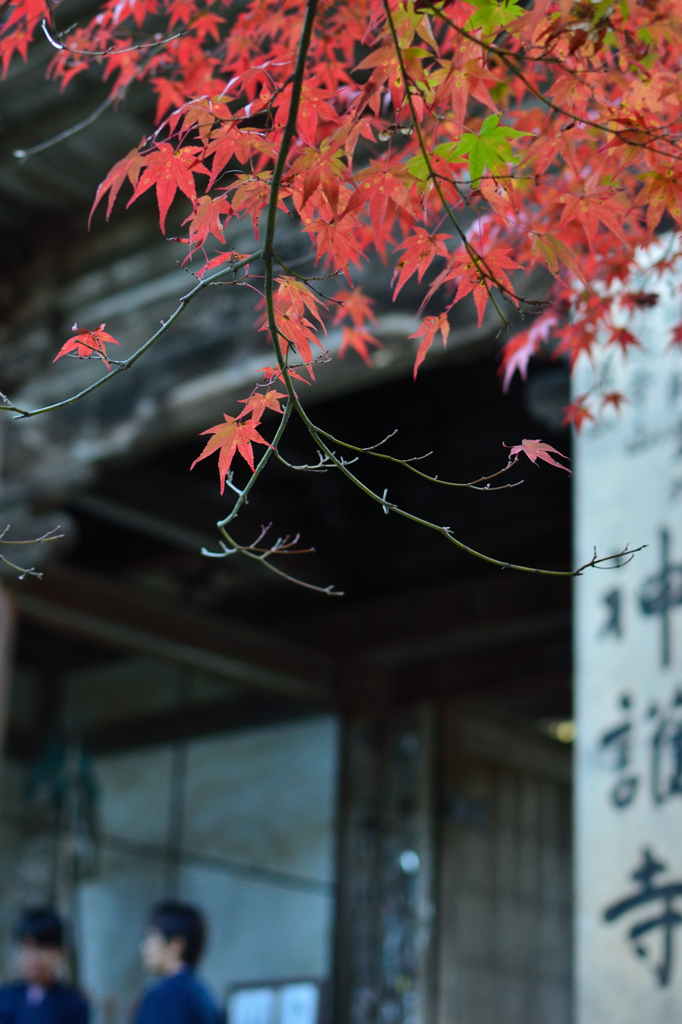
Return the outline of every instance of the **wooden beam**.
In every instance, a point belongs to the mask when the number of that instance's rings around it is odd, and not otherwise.
[[[28,619],[60,632],[87,638],[112,648],[154,657],[295,700],[326,706],[333,703],[334,662],[325,655],[270,631],[260,630],[240,621],[187,610],[155,600],[118,581],[70,567],[52,567],[43,581],[28,580],[12,585],[19,613]]]
[[[570,630],[570,609],[560,609],[548,612],[473,623],[465,627],[431,635],[395,639],[390,642],[361,648],[357,653],[357,659],[367,665],[385,670],[400,669],[415,663],[434,662],[502,647],[519,642],[534,642],[549,635],[565,633]]]
[[[244,696],[203,704],[192,704],[166,712],[119,719],[108,724],[87,729],[82,738],[83,749],[90,755],[99,755],[176,742],[209,735],[256,727],[309,716],[319,712],[319,707],[303,705],[281,697],[252,692]],[[7,740],[7,755],[21,761],[32,760],[42,752],[44,738],[37,731],[14,727],[9,730]]]

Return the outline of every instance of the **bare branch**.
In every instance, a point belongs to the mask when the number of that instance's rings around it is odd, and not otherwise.
[[[178,306],[173,313],[149,339],[128,358],[118,363],[113,370],[76,394],[59,402],[32,410],[21,409],[0,393],[0,400],[5,401],[6,405],[0,405],[0,411],[15,412],[15,419],[24,419],[50,412],[73,404],[122,372],[128,369],[158,341],[181,315],[188,304],[203,290],[216,281],[262,257],[262,249],[257,251],[217,271],[209,277],[203,279],[189,292],[181,298]]]
[[[7,545],[32,545],[41,544],[57,540],[63,538],[64,534],[58,532],[62,527],[57,526],[47,532],[40,537],[27,540],[17,541],[6,540],[5,537],[10,528],[9,523],[0,534],[0,544]],[[23,580],[27,576],[31,576],[38,579],[42,579],[43,574],[35,569],[35,567],[23,567],[16,564],[0,554],[0,561],[10,568],[18,573],[19,580]]]
[[[427,481],[449,487],[469,489],[490,492],[513,488],[522,484],[523,480],[510,484],[506,484],[496,487],[491,487],[489,482],[507,472],[516,464],[516,460],[509,460],[503,468],[489,475],[482,476],[471,482],[458,482],[443,480],[437,476],[426,474],[411,464],[414,462],[428,457],[434,453],[402,459],[379,452],[375,450],[396,435],[397,429],[381,441],[372,446],[364,447],[356,446],[341,440],[321,428],[317,428],[320,434],[333,442],[360,454],[366,454],[402,466]],[[350,465],[348,460],[345,464]]]
[[[263,565],[272,572],[284,579],[310,590],[330,596],[339,597],[344,596],[343,592],[335,589],[332,584],[325,587],[315,585],[286,573],[268,560],[273,556],[315,553],[313,548],[305,549],[295,548],[300,539],[298,534],[292,538],[288,536],[281,537],[268,547],[261,546],[263,540],[270,529],[272,524],[263,527],[255,541],[247,545],[240,544],[231,537],[223,527],[222,531],[227,541],[219,541],[221,551],[215,552],[202,548],[202,554],[207,557],[216,558],[222,558],[237,554],[242,554]]]
[[[636,548],[631,549],[627,543],[624,548],[618,553],[606,556],[599,557],[595,545],[593,557],[587,562],[574,571],[573,576],[580,576],[587,568],[595,568],[605,570],[609,570],[622,567],[630,563],[636,554],[649,546],[648,544],[643,544]]]
[[[108,109],[117,100],[117,95],[112,95],[96,107],[94,111],[76,124],[41,143],[25,149],[18,149],[13,151],[13,156],[19,160],[23,160],[47,149],[65,140],[81,131],[96,121],[104,111]]]
[[[94,57],[100,57],[152,48],[156,46],[161,47],[187,34],[187,29],[162,39],[157,39],[121,48],[113,46],[104,50],[94,51],[83,50],[67,46],[61,43],[50,34],[45,20],[42,20],[42,29],[48,41],[55,49],[81,56]],[[68,33],[59,33],[63,36]]]

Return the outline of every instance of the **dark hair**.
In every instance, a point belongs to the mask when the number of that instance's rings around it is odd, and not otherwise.
[[[39,946],[49,948],[57,948],[63,946],[64,932],[62,922],[57,914],[50,907],[40,907],[23,912],[15,931],[15,937],[20,941],[31,941]]]
[[[176,901],[170,900],[159,903],[152,909],[149,920],[151,927],[158,929],[167,941],[177,937],[185,940],[185,947],[183,953],[183,960],[191,968],[195,967],[203,950],[205,938],[205,924],[203,916],[199,910],[193,906]]]

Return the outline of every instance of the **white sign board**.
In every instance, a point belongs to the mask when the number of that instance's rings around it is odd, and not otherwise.
[[[298,981],[267,985],[236,987],[228,996],[228,1024],[318,1024],[320,996],[320,985],[314,981]]]
[[[275,992],[271,987],[250,987],[234,991],[230,997],[228,1007],[228,1015],[230,1024],[274,1024]]]
[[[612,350],[601,352],[594,365],[579,364],[575,394],[584,393],[599,377],[609,391],[622,391],[630,398],[618,414],[611,409],[602,422],[585,425],[575,444],[575,559],[587,562],[596,543],[600,556],[618,551],[625,545],[649,544],[628,566],[608,571],[589,570],[575,584],[576,847],[576,1024],[671,1024],[682,1019],[682,353],[669,347],[672,330],[682,318],[682,284],[643,278],[634,290],[660,293],[657,305],[634,312],[630,326],[646,347],[623,356]]]
[[[318,1020],[319,996],[319,985],[309,982],[301,982],[283,986],[280,992],[280,1024],[317,1024]]]

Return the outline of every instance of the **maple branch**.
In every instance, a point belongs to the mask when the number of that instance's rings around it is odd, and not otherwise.
[[[313,281],[329,280],[340,275],[344,272],[340,269],[325,275],[308,276],[302,275],[283,262],[281,258],[273,251],[273,255],[276,262],[288,273],[309,286],[312,291],[326,301],[330,301],[340,306],[344,306],[344,301],[326,295],[309,282]]]
[[[299,540],[299,534],[292,538],[288,536],[278,538],[270,547],[259,547],[272,524],[262,527],[259,535],[251,545],[241,545],[223,529],[223,533],[227,542],[220,540],[221,552],[213,552],[202,547],[202,555],[213,558],[222,558],[237,554],[242,554],[259,563],[274,573],[287,581],[327,596],[342,597],[345,592],[336,590],[332,584],[325,587],[315,585],[294,576],[280,569],[269,561],[270,557],[277,555],[288,555],[314,553],[315,549],[294,549]]]
[[[559,64],[565,70],[569,71],[559,58],[544,58],[540,56],[530,57],[526,54],[500,48],[481,39],[459,26],[441,11],[432,6],[430,11],[447,24],[462,37],[476,44],[488,53],[497,56],[508,70],[522,81],[531,93],[550,109],[574,121],[617,137],[628,136],[634,131],[645,133],[655,140],[668,140],[662,129],[657,132],[638,127],[617,129],[570,112],[552,102],[531,84],[521,70],[514,65],[513,61],[524,59],[535,61],[545,60],[550,63]],[[626,138],[625,141],[629,144],[672,159],[679,159],[682,154],[654,148],[648,143],[640,142]]]
[[[318,451],[318,464],[292,464],[281,455],[281,453],[277,452],[277,458],[283,465],[292,470],[302,472],[316,472],[321,473],[326,472],[331,468],[336,468],[329,460],[327,456]],[[358,461],[358,457],[351,459],[343,460],[345,465],[351,465]]]
[[[306,58],[316,11],[317,0],[308,0],[293,79],[291,103],[270,186],[263,257],[265,268],[265,289],[267,321],[281,374],[286,386],[291,404],[328,461],[338,469],[367,496],[381,506],[386,515],[392,511],[403,518],[437,532],[458,548],[479,559],[503,569],[510,569],[535,574],[562,577],[572,577],[583,572],[587,567],[622,557],[623,553],[597,560],[596,553],[592,561],[575,571],[544,569],[506,562],[489,556],[470,547],[456,537],[450,527],[439,525],[414,514],[387,500],[386,493],[379,495],[350,470],[348,463],[337,456],[327,443],[325,435],[309,418],[296,393],[282,349],[279,330],[276,322],[274,302],[274,241],[279,188],[290,143],[295,132]],[[405,82],[407,78],[388,3],[383,1]],[[430,168],[430,162],[418,125],[409,89],[405,88],[423,155]],[[471,256],[469,242],[450,210],[450,217]],[[431,171],[431,176],[440,196],[440,189]],[[259,557],[251,552],[250,557]],[[501,319],[506,320],[500,310]],[[450,209],[443,200],[445,208]]]
[[[6,540],[4,539],[10,528],[9,523],[0,534],[0,544],[20,546],[42,544],[64,538],[64,534],[58,532],[62,527],[57,526],[48,531],[40,537],[22,541]],[[1,554],[0,555],[0,561],[13,570],[19,573],[19,579],[22,580],[27,576],[31,576],[41,580],[43,574],[32,567],[27,568],[19,566]]]
[[[238,489],[233,486],[230,480],[230,485],[238,497],[232,510],[227,517],[217,522],[217,526],[228,541],[230,540],[225,529],[237,516],[242,507],[248,500],[248,495],[273,454],[277,452],[277,446],[282,437],[290,417],[293,406],[289,400],[285,407],[277,430],[271,444],[260,459],[248,482],[243,489]]]
[[[592,559],[575,570],[565,570],[543,569],[504,561],[485,554],[469,546],[457,538],[450,527],[438,524],[416,515],[387,500],[386,491],[380,496],[348,469],[347,463],[339,459],[323,440],[321,432],[309,418],[296,398],[296,408],[311,435],[318,443],[331,462],[364,493],[383,508],[386,514],[392,512],[410,521],[439,533],[448,541],[461,550],[479,559],[502,569],[509,569],[532,574],[556,577],[575,577],[581,575],[588,568],[616,568],[623,564],[623,558],[631,558],[646,545],[631,550],[627,545],[620,553],[598,558],[596,548]],[[612,566],[603,565],[612,561]]]
[[[15,158],[22,160],[57,144],[76,134],[96,121],[102,113],[116,102],[123,101],[126,97],[129,83],[112,94],[81,121],[59,133],[55,136],[26,150],[15,150],[13,154]],[[147,67],[156,54],[152,50],[153,46],[160,46],[178,36],[174,36],[164,40],[155,40],[144,45],[151,50],[140,64],[138,74]],[[43,23],[43,29],[48,39],[56,48],[75,53],[86,53],[86,51],[76,51],[55,42],[46,31]],[[111,54],[128,52],[125,50],[116,50],[112,48]],[[69,29],[57,34],[62,37],[73,29]],[[179,35],[184,35],[189,30],[184,30]],[[138,49],[143,48],[140,46],[129,49]]]
[[[604,570],[608,570],[621,567],[630,563],[636,554],[649,546],[648,544],[643,544],[636,548],[631,549],[627,543],[619,553],[606,556],[599,557],[595,545],[593,556],[590,560],[582,565],[571,574],[576,577],[581,575],[587,568],[596,568]],[[610,562],[614,564],[603,564]]]
[[[383,0],[383,5],[397,58],[399,63],[405,88],[405,94],[410,110],[410,114],[421,152],[431,179],[449,219],[453,225],[477,270],[479,277],[504,327],[510,327],[510,322],[498,305],[489,282],[489,277],[501,291],[507,291],[490,273],[484,260],[472,246],[446,200],[433,169],[430,157],[424,141],[409,85],[409,78],[393,20],[388,0]]]
[[[305,69],[305,65],[317,9],[317,0],[307,0],[305,14],[292,81],[292,90],[289,110],[271,180],[267,212],[265,238],[263,248],[263,260],[265,267],[265,293],[268,322],[274,345],[279,348],[278,359],[281,355],[281,346],[279,346],[274,306],[274,262],[276,258],[274,248],[275,227],[280,185],[290,144],[295,134]]]
[[[16,159],[23,160],[49,148],[71,137],[90,125],[119,98],[118,94],[114,94],[97,106],[94,111],[79,122],[47,140],[26,149],[18,149],[13,151],[13,155]]]
[[[25,410],[7,400],[7,404],[0,405],[0,411],[15,412],[15,419],[26,419],[65,407],[78,401],[121,373],[127,370],[160,339],[182,314],[189,303],[203,290],[218,280],[262,257],[263,250],[258,250],[234,263],[230,263],[207,278],[202,279],[194,288],[180,299],[178,307],[154,334],[128,358],[119,362],[111,372],[100,378],[84,389],[64,400],[32,410]],[[5,400],[6,396],[0,395],[0,400]]]
[[[189,28],[163,39],[156,39],[122,48],[110,47],[104,50],[94,51],[75,49],[58,42],[50,33],[43,18],[42,25],[43,31],[48,41],[55,49],[82,56],[93,57],[100,57],[114,55],[151,48],[156,46],[161,47],[168,43],[184,36],[189,33]],[[65,35],[72,30],[70,29],[58,35]]]
[[[376,445],[367,447],[360,447],[341,440],[319,427],[318,432],[332,442],[353,451],[387,461],[405,468],[427,481],[449,487],[469,489],[488,492],[514,488],[522,484],[523,480],[514,483],[491,487],[488,482],[509,471],[516,463],[516,459],[509,459],[506,465],[501,469],[491,474],[482,476],[471,482],[457,482],[444,480],[438,477],[423,472],[411,464],[415,461],[429,457],[432,453],[405,459],[398,458],[375,450],[392,437],[398,431],[395,431]],[[346,461],[346,465],[352,464]]]

